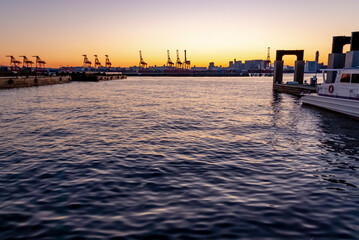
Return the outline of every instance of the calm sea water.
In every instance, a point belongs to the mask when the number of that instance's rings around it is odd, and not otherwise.
[[[338,114],[314,108],[302,106],[299,98],[284,94],[273,94],[272,78],[253,78],[130,78],[123,80],[95,83],[79,83],[0,91],[0,239],[215,239],[359,239],[359,122]]]

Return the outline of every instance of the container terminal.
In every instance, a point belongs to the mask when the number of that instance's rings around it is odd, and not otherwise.
[[[162,66],[148,66],[147,62],[145,62],[141,51],[139,51],[139,65],[120,70],[129,76],[176,76],[187,77],[185,76],[194,77],[208,77],[212,76],[216,77],[225,76],[272,76],[272,71],[270,57],[270,48],[268,48],[267,60],[252,60],[244,62],[234,60],[229,62],[229,67],[227,68],[215,66],[213,62],[209,64],[208,68],[192,66],[190,61],[187,57],[187,50],[184,50],[184,60],[182,61],[180,57],[179,50],[176,50],[176,61],[172,61],[170,51],[167,49],[167,62]]]
[[[30,60],[25,56],[19,56],[23,58],[22,67],[20,67],[21,61],[17,60],[13,55],[7,55],[10,59],[10,67],[0,67],[0,89],[6,89],[28,87],[48,85],[68,83],[70,82],[70,76],[58,76],[50,72],[49,69],[45,68],[46,62],[38,56],[32,56],[36,59],[35,62],[35,67],[33,68],[34,62]]]
[[[84,54],[84,67],[79,69],[77,68],[68,68],[52,69],[44,67],[47,63],[38,56],[32,56],[35,58],[35,62],[30,60],[25,56],[19,56],[24,60],[21,62],[11,55],[7,55],[10,59],[10,67],[0,67],[0,89],[6,89],[28,87],[48,85],[68,83],[71,81],[106,81],[126,78],[126,76],[120,72],[113,71],[111,68],[111,63],[107,54],[106,57],[106,63],[104,67],[101,64],[96,54],[95,56],[95,68],[91,67],[91,61]]]
[[[65,68],[60,69],[59,74],[64,75],[69,74],[72,81],[91,81],[93,82],[114,80],[123,79],[127,77],[126,75],[122,74],[122,72],[118,72],[111,70],[112,64],[110,60],[108,55],[105,55],[106,59],[105,66],[103,67],[97,55],[94,55],[95,59],[94,66],[93,68],[91,67],[92,63],[88,58],[86,54],[83,55],[84,58],[83,63],[83,68],[77,69],[79,68],[69,68],[65,69]]]

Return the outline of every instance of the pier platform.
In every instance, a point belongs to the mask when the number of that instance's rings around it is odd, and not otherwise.
[[[316,93],[316,86],[313,86],[301,84],[296,85],[284,84],[274,84],[273,86],[273,90],[277,92],[286,93],[298,96],[301,96],[302,94],[309,93]]]
[[[58,84],[69,83],[71,78],[68,76],[15,76],[10,76],[8,77],[0,77],[0,89],[7,89],[16,88],[29,87],[38,86],[51,85]]]
[[[106,72],[102,73],[96,72],[82,72],[78,73],[72,73],[71,76],[71,80],[74,81],[94,82],[105,81],[115,80],[124,79],[128,77],[120,72]]]

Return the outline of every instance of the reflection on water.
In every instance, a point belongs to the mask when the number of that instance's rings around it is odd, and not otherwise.
[[[359,131],[356,121],[338,114],[301,105],[300,98],[272,92],[272,78],[130,78],[126,80],[96,83],[75,83],[34,88],[1,91],[0,120],[1,135],[0,156],[0,238],[61,239],[85,238],[94,239],[237,239],[241,238],[354,239],[358,237],[359,223],[358,165]]]

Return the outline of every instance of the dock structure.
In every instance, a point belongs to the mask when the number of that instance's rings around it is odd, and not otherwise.
[[[70,77],[68,76],[15,76],[10,76],[8,77],[0,77],[0,89],[6,89],[17,88],[30,87],[39,86],[50,85],[68,83],[70,82]]]
[[[127,76],[122,74],[122,72],[102,72],[104,73],[96,72],[74,72],[72,73],[71,74],[71,79],[72,81],[91,82],[95,82],[106,81],[123,79],[127,78]]]
[[[314,86],[300,84],[296,85],[282,84],[275,84],[273,90],[277,92],[286,93],[297,96],[301,96],[304,94],[315,93],[316,91],[316,87]]]
[[[283,74],[283,68],[284,64],[283,60],[283,56],[288,55],[296,55],[297,57],[297,61],[295,62],[294,81],[298,83],[299,84],[303,84],[304,74],[304,50],[277,50],[276,60],[274,64],[274,79],[273,84],[282,84]]]
[[[273,90],[276,91],[290,94],[299,96],[305,93],[311,93],[316,92],[316,86],[312,86],[307,84],[303,84],[304,78],[304,64],[305,66],[304,57],[304,50],[277,50],[276,56],[276,60],[274,63],[273,87]],[[286,55],[296,55],[297,59],[295,63],[294,77],[294,81],[295,85],[283,84],[283,69],[284,65],[283,58]]]

